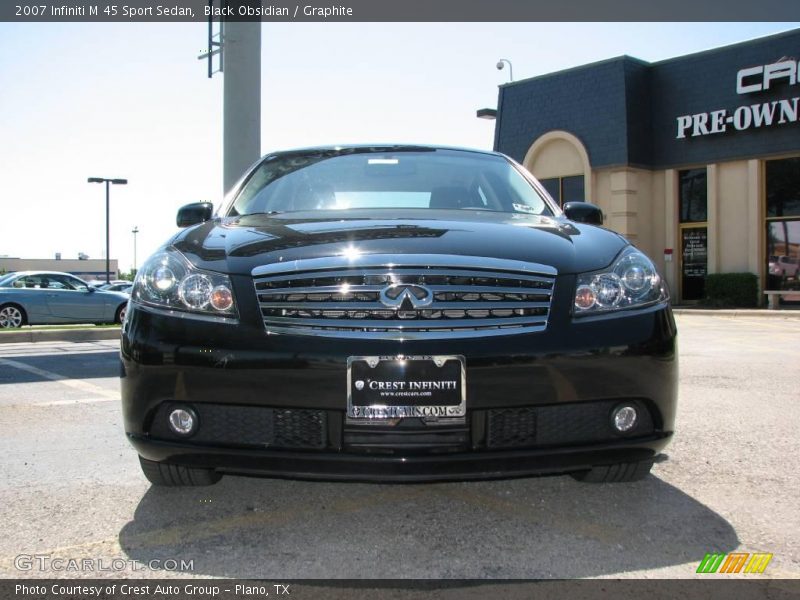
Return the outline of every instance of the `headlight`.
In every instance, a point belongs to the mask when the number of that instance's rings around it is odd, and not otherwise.
[[[147,305],[195,313],[234,317],[237,313],[230,278],[223,274],[197,269],[177,250],[169,249],[153,255],[137,273],[131,296],[132,300]]]
[[[632,246],[628,246],[610,267],[602,271],[582,274],[578,275],[574,306],[576,315],[593,314],[653,304],[668,299],[666,287],[651,261],[642,253]]]

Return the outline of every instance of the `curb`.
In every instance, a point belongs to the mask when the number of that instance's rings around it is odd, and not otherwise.
[[[800,310],[786,309],[782,310],[758,309],[710,309],[688,308],[679,308],[673,307],[673,311],[674,315],[709,316],[740,317],[753,318],[788,319],[800,319]]]
[[[0,333],[0,344],[9,343],[24,343],[48,341],[55,341],[78,342],[119,339],[121,334],[121,328],[89,329],[65,329],[37,330],[33,329]],[[800,320],[800,310],[719,309],[677,308],[673,308],[673,314],[683,316],[713,316],[754,318],[788,319]]]
[[[119,326],[114,328],[90,329],[62,329],[40,330],[31,329],[19,331],[7,332],[0,334],[0,344],[9,343],[19,343],[49,341],[57,341],[78,342],[102,340],[110,340],[119,339],[121,334]]]

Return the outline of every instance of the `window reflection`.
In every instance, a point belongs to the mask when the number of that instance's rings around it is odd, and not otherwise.
[[[706,168],[699,168],[697,169],[684,170],[679,172],[680,223],[698,222],[707,222],[707,172]]]
[[[767,267],[766,290],[797,290],[799,294],[785,295],[780,298],[781,303],[800,304],[800,158],[766,161],[766,253]]]

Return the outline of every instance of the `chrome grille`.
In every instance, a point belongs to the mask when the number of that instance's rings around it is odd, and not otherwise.
[[[397,339],[428,339],[438,337],[466,337],[472,335],[501,335],[544,330],[547,324],[556,271],[550,267],[526,262],[478,257],[431,255],[368,255],[364,256],[313,259],[268,265],[254,269],[253,274],[256,293],[266,329],[270,333],[280,333]],[[410,295],[397,306],[388,306],[384,295],[389,287],[413,291],[426,297],[416,305]]]

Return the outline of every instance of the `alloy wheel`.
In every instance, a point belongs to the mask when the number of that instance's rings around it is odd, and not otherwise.
[[[11,306],[5,306],[0,312],[0,328],[17,328],[21,327],[23,320],[22,313],[17,307]]]

